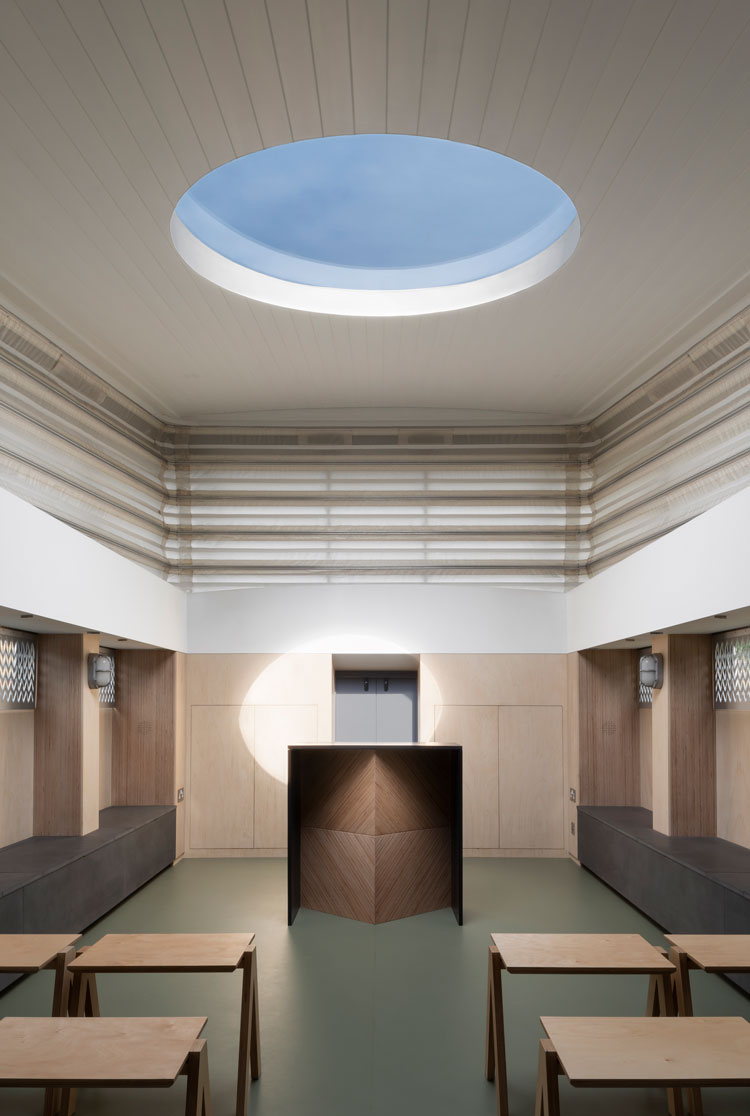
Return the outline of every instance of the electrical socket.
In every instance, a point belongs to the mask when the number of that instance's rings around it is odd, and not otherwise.
[[[572,836],[575,836],[576,829],[576,825],[575,822],[571,822],[570,825],[570,831]]]
[[[178,789],[177,794],[177,799],[178,803],[183,801],[184,799],[184,787],[183,789],[182,787]]]

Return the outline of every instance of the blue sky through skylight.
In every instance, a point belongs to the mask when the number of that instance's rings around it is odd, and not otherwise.
[[[219,255],[255,272],[293,283],[361,290],[392,290],[433,287],[470,282],[508,270],[541,253],[566,233],[577,217],[573,203],[558,186],[528,166],[483,148],[432,138],[391,134],[335,136],[297,142],[252,153],[210,172],[187,191],[176,207],[175,215],[196,239]]]

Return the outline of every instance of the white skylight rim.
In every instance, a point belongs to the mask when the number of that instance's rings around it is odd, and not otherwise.
[[[562,189],[535,169],[490,149],[438,138],[388,133],[320,137],[267,148],[240,157],[210,171],[190,187],[177,203],[170,223],[174,246],[190,267],[210,281],[243,296],[289,308],[331,314],[366,316],[393,316],[440,312],[496,300],[538,283],[559,268],[571,256],[581,233],[575,206]]]
[[[332,315],[374,317],[411,316],[443,312],[479,305],[501,299],[540,283],[562,267],[574,252],[580,237],[580,223],[577,215],[560,237],[536,255],[509,269],[467,282],[419,288],[389,289],[339,288],[291,282],[251,269],[228,258],[206,245],[190,231],[175,212],[172,217],[170,227],[173,244],[184,261],[198,274],[225,289],[248,298],[284,308]]]

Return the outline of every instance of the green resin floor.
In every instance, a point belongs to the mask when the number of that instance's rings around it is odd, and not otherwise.
[[[256,931],[259,967],[263,1074],[250,1088],[250,1114],[273,1116],[495,1116],[494,1088],[483,1076],[488,935],[493,931],[640,932],[654,943],[664,944],[660,930],[587,872],[566,859],[472,859],[465,861],[465,926],[459,929],[449,910],[374,927],[302,909],[292,929],[286,927],[286,861],[278,859],[184,860],[158,877],[84,935],[90,943],[106,932]],[[645,1009],[647,977],[505,976],[504,985],[511,1116],[533,1116],[540,1014],[640,1015]],[[207,1037],[214,1116],[233,1116],[241,977],[237,974],[99,976],[102,1012],[112,1015],[208,1015]],[[79,1116],[175,1116],[184,1112],[185,1078],[168,1090],[85,1090],[79,1095]],[[574,1090],[561,1081],[562,1113],[616,1116],[666,1114],[665,1093],[659,1090]],[[749,1015],[750,1000],[719,977],[693,974],[695,1014]],[[0,997],[0,1015],[44,1015],[50,1010],[53,974],[43,973],[26,979]],[[750,1090],[705,1090],[706,1116],[748,1116]],[[15,1116],[41,1113],[40,1090],[0,1090],[0,1113]]]

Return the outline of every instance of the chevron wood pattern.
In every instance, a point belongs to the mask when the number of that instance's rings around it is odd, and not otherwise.
[[[375,829],[375,800],[376,792],[375,769],[376,760],[374,749],[340,750],[325,749],[306,752],[301,756],[302,770],[301,815],[303,827],[374,835]]]
[[[451,906],[450,753],[439,748],[390,747],[352,748],[333,747],[302,750],[301,769],[300,906],[372,923],[388,921]]]
[[[448,826],[450,803],[450,755],[437,750],[405,749],[383,750],[377,753],[375,759],[375,834],[380,835]]]
[[[370,923],[375,923],[375,838],[369,835],[303,827],[301,835],[301,905],[306,908]]]
[[[450,831],[448,826],[437,828],[387,834],[375,837],[375,924],[449,907],[451,903],[451,876]]]

